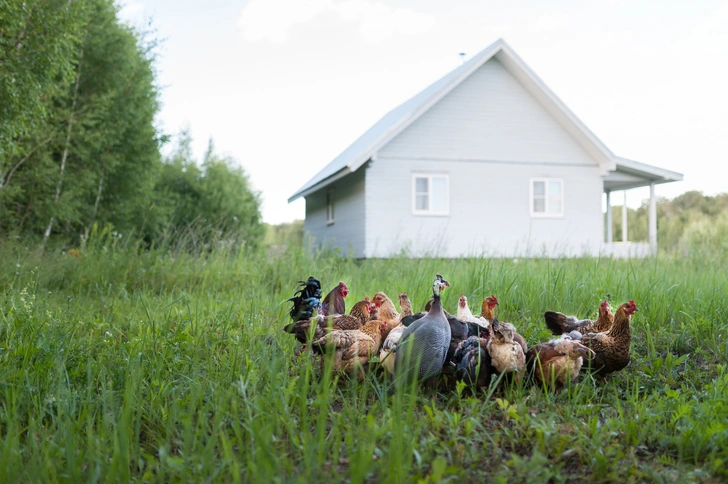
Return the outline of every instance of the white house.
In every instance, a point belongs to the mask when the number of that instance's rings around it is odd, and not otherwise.
[[[684,175],[616,156],[554,95],[502,39],[501,39],[397,108],[393,109],[289,198],[289,202],[304,196],[306,200],[305,230],[320,244],[350,250],[358,257],[386,257],[403,251],[412,256],[550,256],[590,254],[643,255],[656,247],[655,184],[681,180]],[[603,192],[607,198],[607,218],[611,220],[610,192],[650,185],[649,244],[612,243],[611,224],[605,239],[602,205]]]

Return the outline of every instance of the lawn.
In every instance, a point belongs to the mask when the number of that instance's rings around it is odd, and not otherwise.
[[[728,265],[724,257],[663,257],[632,261],[587,258],[562,260],[463,259],[459,260],[355,260],[322,252],[311,255],[295,248],[274,256],[213,250],[197,256],[175,251],[139,251],[101,239],[80,251],[57,250],[43,256],[9,243],[0,246],[0,482],[113,481],[319,482],[504,481],[522,482],[637,481],[724,481],[728,476]],[[372,374],[360,383],[323,370],[309,354],[294,357],[295,339],[281,330],[297,280],[313,275],[322,279],[325,292],[341,279],[351,287],[347,305],[381,290],[392,296],[406,290],[418,309],[429,298],[434,272],[441,272],[453,285],[443,296],[445,309],[454,312],[461,292],[476,302],[492,292],[499,297],[498,318],[513,323],[531,344],[549,339],[542,315],[547,308],[592,317],[601,299],[609,297],[614,306],[633,298],[640,310],[633,319],[632,363],[605,384],[584,375],[577,384],[558,395],[530,385],[495,389],[473,396],[465,387],[449,393],[395,391],[387,377]]]

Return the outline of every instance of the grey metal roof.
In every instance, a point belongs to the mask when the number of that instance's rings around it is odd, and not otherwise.
[[[369,159],[380,146],[381,141],[385,139],[402,124],[419,113],[422,107],[427,105],[432,99],[441,97],[442,91],[458,84],[473,71],[496,53],[503,43],[503,39],[499,40],[419,93],[388,113],[362,135],[317,174],[299,189],[288,201],[291,202],[303,195],[313,187],[343,170],[348,169],[353,172]]]
[[[355,171],[374,156],[377,151],[491,58],[497,54],[500,61],[535,95],[556,115],[587,150],[598,159],[607,163],[607,172],[616,171],[618,167],[649,178],[653,175],[661,183],[682,180],[682,174],[615,156],[568,108],[515,53],[503,39],[499,39],[478,54],[387,114],[362,135],[288,199],[289,203],[299,198],[324,187],[335,180]]]

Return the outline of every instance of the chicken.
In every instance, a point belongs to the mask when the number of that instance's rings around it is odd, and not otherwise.
[[[480,388],[488,386],[493,369],[491,365],[491,358],[487,350],[487,346],[489,338],[482,338],[475,336],[470,336],[459,344],[453,356],[453,364],[455,368],[457,378],[475,386]]]
[[[319,354],[334,352],[333,368],[336,370],[352,373],[360,369],[369,361],[370,357],[376,354],[379,348],[386,325],[383,321],[368,321],[359,330],[334,330],[311,343],[313,351]]]
[[[412,314],[412,307],[406,293],[399,294],[400,313],[400,323],[390,331],[382,345],[379,356],[381,366],[390,373],[394,374],[395,364],[395,356],[391,351],[399,341],[406,327],[401,321],[404,318]]]
[[[487,320],[492,323],[495,319],[494,308],[500,303],[495,295],[492,295],[485,298],[481,306],[481,316]]]
[[[320,314],[325,316],[334,315],[341,315],[346,314],[346,307],[345,298],[347,297],[349,290],[347,285],[343,282],[339,282],[339,284],[326,295],[321,304]]]
[[[611,326],[614,320],[614,315],[611,311],[608,301],[605,300],[600,304],[598,312],[598,318],[596,321],[587,319],[579,320],[573,316],[567,316],[559,312],[549,311],[545,312],[544,317],[547,326],[555,336],[572,331],[577,331],[582,334],[603,332],[608,330]]]
[[[405,317],[413,314],[411,301],[409,299],[405,291],[404,293],[399,294],[398,299],[400,307],[400,313],[399,318],[400,322]]]
[[[608,374],[618,371],[626,367],[630,361],[631,330],[630,325],[632,316],[638,309],[633,299],[620,305],[616,310],[613,324],[607,332],[589,333],[583,336],[582,344],[588,347],[595,353],[589,360],[589,368],[596,371],[597,375],[603,378]]]
[[[450,284],[438,273],[433,283],[433,292],[434,302],[429,312],[406,328],[396,348],[395,369],[395,376],[399,384],[415,379],[423,381],[439,375],[442,370],[451,336],[450,327],[443,310],[440,295],[442,290]]]
[[[383,292],[377,292],[372,299],[372,301],[378,308],[378,319],[387,322],[391,329],[400,322],[400,316],[395,307],[391,299]]]
[[[457,318],[462,321],[467,322],[472,322],[480,325],[486,328],[489,328],[490,324],[489,320],[482,316],[478,317],[474,316],[470,310],[467,303],[467,298],[465,295],[461,295],[459,301],[457,313]]]
[[[374,320],[378,319],[378,308],[375,303],[371,302],[369,297],[367,295],[364,300],[369,303],[370,311],[370,320]]]
[[[286,301],[293,301],[293,306],[289,312],[290,317],[295,321],[299,321],[304,319],[308,319],[313,315],[313,311],[319,308],[321,303],[321,285],[319,280],[312,276],[306,281],[299,281],[298,284],[303,287],[295,292],[294,296]]]
[[[499,305],[499,301],[495,295],[492,295],[485,298],[481,306],[481,316],[494,324],[498,322],[497,318],[494,311],[495,307]],[[524,354],[525,354],[528,348],[527,342],[523,336],[516,332],[514,332],[513,337],[514,341],[520,345]]]
[[[477,323],[461,321],[457,317],[447,314],[446,317],[450,326],[451,332],[451,337],[446,358],[446,362],[450,362],[453,360],[455,352],[460,343],[472,336],[488,336],[489,332],[488,328],[484,327]]]
[[[560,336],[545,343],[536,344],[530,348],[526,354],[526,366],[529,372],[539,382],[548,386],[553,385],[554,389],[559,390],[576,381],[584,360],[594,355],[593,351],[582,344],[569,334]],[[575,332],[581,339],[581,333]]]
[[[515,328],[512,324],[495,321],[493,325],[491,337],[487,344],[487,351],[491,358],[491,363],[494,369],[497,373],[512,376],[515,381],[521,381],[525,368],[525,353],[521,345],[514,338],[516,334]]]
[[[371,303],[365,300],[356,303],[352,308],[349,315],[327,316],[318,315],[311,319],[302,320],[289,324],[284,327],[284,331],[293,334],[300,343],[306,343],[309,338],[312,324],[316,324],[313,331],[312,340],[320,339],[330,328],[336,330],[356,330],[361,328],[370,318]]]

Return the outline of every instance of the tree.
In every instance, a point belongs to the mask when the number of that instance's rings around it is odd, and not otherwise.
[[[178,137],[178,144],[166,161],[156,190],[154,225],[159,229],[172,228],[178,232],[186,230],[194,234],[196,240],[209,244],[214,238],[254,247],[262,242],[264,228],[261,219],[259,194],[252,189],[247,174],[232,158],[215,154],[214,143],[210,141],[201,166],[197,164],[191,152],[191,138],[187,130],[183,130]]]
[[[12,155],[22,162],[26,153],[35,147],[20,143],[45,119],[54,92],[65,88],[73,73],[73,68],[86,19],[85,3],[81,1],[55,0],[37,0],[33,1],[0,1],[0,186],[4,185],[4,180],[14,166],[6,162]]]
[[[152,190],[160,168],[159,148],[162,138],[154,126],[154,119],[159,107],[153,62],[156,43],[118,20],[116,6],[112,0],[76,0],[83,8],[86,21],[82,27],[82,42],[78,42],[69,80],[64,87],[53,92],[43,122],[38,123],[21,141],[23,156],[13,164],[18,167],[5,177],[0,194],[0,227],[44,235],[44,242],[56,231],[68,239],[76,239],[94,223],[113,225],[119,230],[128,231],[140,228],[152,200]]]

